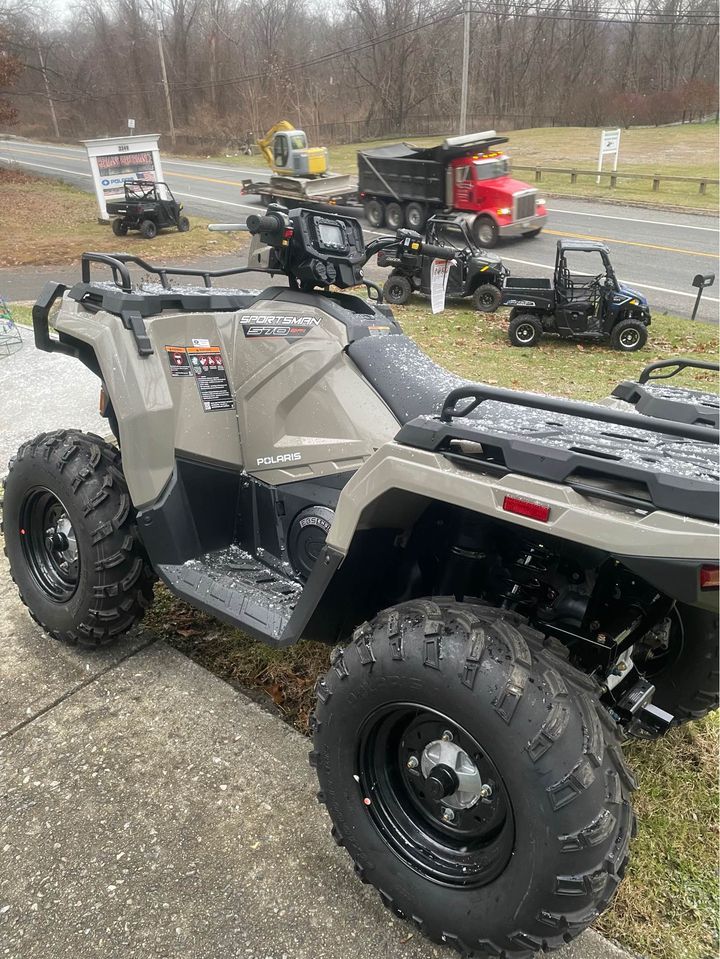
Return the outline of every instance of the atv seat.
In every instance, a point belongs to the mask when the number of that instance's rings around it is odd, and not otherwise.
[[[366,336],[353,341],[347,349],[348,354],[360,371],[385,402],[402,425],[420,415],[430,415],[439,413],[449,392],[459,386],[467,385],[471,382],[454,375],[432,361],[415,342],[405,335],[393,334],[382,336]]]

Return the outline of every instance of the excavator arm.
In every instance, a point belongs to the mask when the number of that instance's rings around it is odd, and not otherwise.
[[[273,138],[276,133],[284,131],[291,131],[295,129],[293,125],[287,120],[281,120],[273,125],[267,132],[264,137],[258,138],[257,144],[266,160],[269,167],[275,172],[274,155],[273,157],[272,144]]]

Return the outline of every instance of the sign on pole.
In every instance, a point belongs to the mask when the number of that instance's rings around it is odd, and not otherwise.
[[[128,129],[130,130],[134,130],[136,125],[136,122],[134,118],[128,118],[127,123]]]
[[[98,204],[100,221],[105,221],[109,219],[105,205],[108,200],[124,197],[124,184],[126,180],[141,180],[149,182],[163,181],[163,177],[158,144],[160,134],[114,137],[81,141],[86,147]]]
[[[602,172],[602,166],[604,157],[610,155],[614,156],[612,171],[615,172],[617,168],[619,152],[621,129],[612,130],[603,130],[601,134],[601,140],[598,164],[598,173]],[[596,184],[600,184],[601,179],[599,175],[596,180]]]

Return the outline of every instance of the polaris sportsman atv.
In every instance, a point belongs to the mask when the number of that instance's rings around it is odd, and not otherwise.
[[[566,339],[609,340],[614,349],[624,352],[638,351],[646,344],[651,319],[647,299],[639,293],[620,284],[616,277],[610,260],[608,247],[601,243],[562,239],[558,241],[553,281],[543,278],[505,277],[501,297],[503,305],[512,307],[508,335],[512,345],[523,347],[537,346],[543,334],[554,334]],[[599,273],[572,272],[568,263],[568,254],[576,265],[580,254],[590,254],[600,269]]]
[[[177,596],[279,648],[308,636],[334,645],[329,672],[318,682],[311,755],[336,838],[394,913],[410,918],[434,941],[510,959],[561,946],[579,934],[610,902],[625,871],[634,824],[629,795],[635,784],[620,751],[623,736],[651,737],[717,707],[718,493],[718,403],[711,394],[656,383],[673,368],[649,369],[643,383],[622,383],[607,405],[583,403],[464,381],[437,366],[404,333],[371,283],[371,301],[343,291],[363,281],[362,265],[397,237],[365,242],[354,218],[270,206],[267,216],[249,216],[250,265],[290,279],[259,292],[212,288],[217,273],[156,267],[128,255],[85,254],[77,285],[47,284],[32,313],[37,347],[76,357],[99,375],[103,409],[118,445],[68,428],[26,441],[10,465],[4,492],[4,536],[12,575],[32,615],[56,639],[91,648],[114,642],[144,615],[156,576]],[[159,281],[143,288],[132,281],[136,266]],[[450,258],[454,249],[424,247],[428,256]],[[104,263],[113,279],[100,282],[93,274]]]
[[[498,256],[478,247],[473,241],[464,218],[438,214],[427,220],[424,235],[426,243],[451,247],[455,250],[454,261],[448,275],[446,295],[451,298],[471,297],[475,310],[493,313],[501,303],[503,281],[510,274]],[[379,266],[391,266],[392,272],[383,287],[384,298],[391,304],[405,304],[413,291],[429,296],[431,291],[431,271],[434,257],[414,250],[406,244],[401,244],[397,250],[380,251],[377,261]]]
[[[131,230],[139,230],[145,239],[153,239],[162,228],[176,227],[179,232],[187,232],[190,228],[190,220],[181,213],[183,205],[176,200],[168,185],[164,182],[124,181],[124,199],[106,202],[107,212],[113,216],[112,225],[113,233],[117,236],[124,236]]]

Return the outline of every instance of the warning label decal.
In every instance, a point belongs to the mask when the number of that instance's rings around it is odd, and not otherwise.
[[[190,376],[191,374],[186,348],[165,345],[165,348],[168,358],[170,368],[171,376]]]
[[[187,347],[186,352],[188,356],[191,370],[198,388],[204,411],[231,410],[235,408],[220,348],[215,346],[207,347]]]

